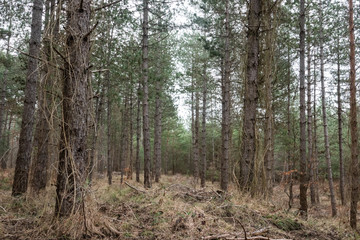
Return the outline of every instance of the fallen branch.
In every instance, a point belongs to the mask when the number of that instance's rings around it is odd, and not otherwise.
[[[137,191],[142,193],[146,193],[146,191],[138,189],[135,187],[131,185],[125,181],[124,183],[129,187]]]

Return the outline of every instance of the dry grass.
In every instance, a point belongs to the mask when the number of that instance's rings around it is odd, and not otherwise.
[[[297,217],[298,199],[294,202],[294,207],[287,212],[287,197],[283,190],[284,186],[277,186],[274,191],[274,198],[270,201],[265,201],[261,197],[255,198],[239,193],[234,186],[230,186],[230,195],[217,190],[219,186],[209,183],[205,189],[195,188],[191,178],[184,176],[163,176],[160,184],[154,184],[151,190],[144,190],[143,185],[132,180],[127,181],[133,188],[124,185],[120,185],[118,176],[114,176],[114,182],[112,186],[108,186],[105,178],[96,179],[86,201],[86,220],[79,215],[60,221],[53,218],[55,189],[53,185],[40,196],[14,199],[10,195],[11,182],[3,179],[12,179],[10,172],[0,172],[0,239],[150,239],[200,239],[223,235],[225,239],[236,236],[244,238],[244,229],[248,237],[258,235],[276,239],[355,239],[354,233],[349,229],[347,217],[348,211],[347,207],[338,207],[339,218],[331,218],[330,203],[323,187],[321,205],[311,207],[309,211],[309,219],[305,221]],[[298,186],[294,186],[294,190],[298,191]]]

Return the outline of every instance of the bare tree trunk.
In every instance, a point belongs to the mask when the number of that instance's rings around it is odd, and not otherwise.
[[[317,127],[316,100],[317,100],[316,97],[317,97],[316,92],[317,81],[316,70],[317,68],[315,58],[314,61],[314,94],[313,109],[314,113],[313,115],[314,129],[313,144],[314,148],[313,153],[313,158],[314,167],[313,165],[314,173],[314,180],[313,184],[315,189],[315,193],[316,203],[320,203],[319,189],[318,166],[318,154],[317,135]]]
[[[136,158],[135,162],[136,174],[136,181],[139,182],[140,182],[140,147],[141,129],[141,123],[140,106],[141,102],[140,97],[141,87],[141,83],[139,80],[137,99],[137,113],[136,138]]]
[[[142,60],[143,84],[143,134],[144,156],[144,184],[145,188],[151,188],[151,171],[150,167],[151,161],[150,136],[149,119],[148,93],[148,27],[148,15],[149,11],[148,0],[143,0],[143,41],[143,45],[142,49],[143,53]]]
[[[345,206],[345,176],[344,169],[343,150],[343,140],[342,121],[343,123],[342,116],[342,109],[341,92],[341,88],[340,67],[340,51],[339,46],[340,48],[339,37],[337,40],[337,92],[338,112],[337,110],[338,116],[338,131],[339,151],[340,183],[340,188],[341,204]]]
[[[130,179],[132,179],[133,173],[133,88],[132,83],[131,81],[131,85],[130,102],[130,107],[129,112],[130,110],[129,117],[130,124],[129,129],[130,134],[129,138],[130,140],[129,159],[129,170],[127,178]],[[131,80],[132,82],[132,79]]]
[[[248,27],[247,50],[247,65],[245,89],[244,106],[244,115],[242,139],[241,169],[240,184],[242,188],[249,190],[253,179],[254,172],[254,166],[256,155],[256,138],[255,134],[256,128],[256,116],[258,96],[258,76],[259,54],[259,33],[261,14],[261,0],[250,0],[249,5]]]
[[[264,145],[265,149],[264,164],[266,172],[266,196],[272,196],[273,190],[273,175],[274,153],[274,135],[273,104],[272,106],[273,99],[272,92],[273,72],[276,72],[275,67],[274,61],[275,35],[274,24],[272,20],[272,14],[276,15],[276,5],[272,5],[278,3],[271,3],[273,2],[268,0],[264,2],[265,15],[264,20],[266,29],[265,42],[265,67],[264,71],[265,83],[265,130]]]
[[[81,210],[84,203],[86,172],[86,154],[88,102],[88,85],[89,69],[90,45],[90,36],[91,0],[73,0],[67,4],[67,22],[66,26],[67,38],[65,50],[67,60],[64,65],[64,77],[62,110],[63,118],[61,133],[61,141],[59,151],[59,162],[56,194],[57,192],[55,212],[57,216],[68,216]]]
[[[30,181],[31,191],[37,193],[41,190],[45,189],[47,182],[48,177],[47,174],[49,154],[50,136],[50,125],[52,116],[50,110],[52,98],[50,92],[50,88],[53,86],[50,69],[47,63],[52,60],[50,58],[51,53],[50,44],[49,40],[44,38],[44,57],[48,62],[41,66],[41,70],[40,74],[42,79],[39,85],[40,86],[38,99],[39,101],[38,118],[38,122],[36,126],[35,135],[35,143],[37,146],[37,151],[35,157],[32,162],[32,173],[30,177]],[[55,7],[54,5],[50,6],[50,1],[46,0],[45,9],[45,28],[49,27],[50,12],[52,12]],[[52,36],[52,30],[47,34]]]
[[[161,93],[162,89],[161,85],[161,81],[159,78],[156,83],[156,90],[155,111],[155,118],[154,139],[154,152],[155,182],[159,182],[161,174],[161,164],[162,160],[161,151],[161,143],[162,137],[161,139],[162,131],[162,115],[161,104],[162,106],[161,99]]]
[[[226,7],[225,16],[225,46],[224,67],[224,71],[222,83],[222,117],[222,148],[221,171],[221,181],[220,185],[222,190],[226,191],[228,190],[229,176],[229,153],[230,145],[229,147],[230,137],[230,70],[230,36],[229,15],[230,17],[229,10],[229,0],[225,0]]]
[[[323,20],[322,4],[322,0],[320,0],[320,63],[321,77],[322,97],[322,101],[323,123],[324,130],[325,152],[325,156],[327,165],[328,175],[329,186],[331,201],[332,215],[334,218],[337,214],[336,209],[336,203],[334,189],[333,184],[332,169],[331,164],[330,149],[328,136],[327,115],[326,111],[325,94],[324,72],[324,68],[323,43],[323,30],[322,26]]]
[[[195,182],[197,185],[200,172],[199,174],[200,151],[200,146],[199,140],[200,136],[199,135],[200,121],[199,104],[200,98],[198,90],[198,85],[196,80],[195,87],[196,90],[195,95],[195,113],[194,132],[195,130],[194,144],[193,149],[194,147],[194,172]]]
[[[307,202],[307,180],[306,167],[307,163],[306,152],[306,118],[305,113],[306,109],[305,100],[305,0],[300,0],[300,19],[299,17],[300,25],[300,215],[307,217],[307,211],[308,207]]]
[[[287,89],[287,131],[289,139],[291,138],[291,118],[290,120],[291,112],[290,110],[291,106],[291,91],[290,87],[291,81],[291,66],[290,55],[290,51],[288,48],[288,69],[287,76],[288,80]],[[294,163],[293,165],[294,160],[292,158],[291,160],[291,155],[290,146],[288,146],[287,149],[287,160],[289,167],[290,174],[289,193],[289,207],[290,209],[293,203],[293,174],[292,172],[295,167]]]
[[[123,181],[126,162],[128,154],[127,155],[128,151],[128,93],[125,94],[124,104],[124,108],[122,111],[122,116],[121,123],[122,121],[121,127],[120,150],[120,167],[121,177],[120,181],[122,185]]]
[[[353,229],[356,229],[357,223],[357,206],[359,195],[359,173],[358,150],[358,141],[357,118],[356,95],[356,87],[355,82],[356,78],[355,59],[355,38],[354,34],[353,7],[353,1],[349,0],[349,24],[350,52],[350,111],[351,145],[351,191],[350,214],[350,224]]]
[[[106,73],[107,91],[107,168],[108,184],[111,185],[112,183],[113,159],[112,161],[112,159],[111,155],[112,151],[111,144],[111,100],[111,92],[110,77],[110,73],[108,70]]]
[[[34,57],[30,57],[28,61],[27,77],[26,82],[25,90],[24,111],[23,109],[21,128],[19,142],[19,148],[16,163],[12,192],[13,197],[27,192],[29,170],[31,158],[33,131],[35,107],[36,101],[38,75],[38,57],[40,52],[41,40],[42,21],[43,1],[41,0],[34,0],[33,2],[31,30],[29,51],[29,55]]]
[[[202,116],[202,139],[201,144],[202,142],[201,151],[201,166],[200,171],[201,187],[205,187],[206,179],[206,170],[207,166],[206,161],[206,113],[207,90],[207,75],[206,71],[207,67],[205,62],[204,70],[203,83],[203,97]]]
[[[310,43],[308,43],[307,52],[307,72],[308,70],[307,79],[307,119],[308,141],[308,170],[309,178],[310,192],[311,202],[312,204],[316,204],[315,190],[314,185],[314,163],[313,159],[314,159],[312,150],[313,150],[312,129],[312,107],[311,100],[312,102],[311,95],[311,52]]]

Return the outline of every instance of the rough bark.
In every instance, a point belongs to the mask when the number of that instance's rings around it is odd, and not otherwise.
[[[351,142],[351,190],[350,213],[350,224],[353,229],[356,229],[357,223],[357,206],[359,195],[359,172],[358,149],[358,139],[357,118],[356,95],[356,87],[355,82],[356,78],[355,61],[355,36],[354,32],[353,7],[353,1],[349,0],[349,28],[350,50],[350,120]]]
[[[130,104],[129,113],[129,142],[130,140],[129,147],[129,169],[127,177],[127,179],[132,179],[133,173],[133,133],[134,135],[133,130],[133,87],[131,83],[130,101],[129,104]],[[131,80],[132,82],[132,79]]]
[[[307,53],[307,123],[308,139],[307,137],[308,143],[308,169],[309,179],[310,191],[311,203],[314,204],[316,203],[315,191],[314,182],[314,170],[313,153],[312,126],[312,111],[311,80],[311,50],[310,45],[308,42]]]
[[[162,137],[161,139],[162,131],[162,111],[161,107],[162,103],[161,96],[162,89],[161,84],[161,80],[159,77],[156,82],[156,89],[155,110],[155,117],[154,138],[154,152],[155,182],[159,182],[161,174],[161,164],[162,160],[161,151],[161,145]]]
[[[141,104],[140,94],[141,90],[141,84],[140,80],[138,85],[137,104],[137,113],[136,136],[136,157],[135,162],[136,180],[138,182],[140,182],[140,147],[141,129],[141,116],[140,112]]]
[[[27,191],[29,170],[31,158],[32,144],[33,132],[34,118],[37,89],[37,83],[39,75],[38,70],[38,58],[40,50],[41,40],[42,18],[43,4],[43,0],[33,0],[32,18],[31,31],[29,49],[29,55],[34,57],[30,57],[28,61],[27,78],[26,77],[25,96],[24,105],[19,142],[19,148],[16,163],[12,192],[13,196],[21,195]]]
[[[200,95],[198,91],[198,85],[196,80],[195,104],[195,120],[194,124],[195,135],[194,151],[195,151],[194,158],[194,166],[195,170],[194,170],[196,173],[195,182],[198,183],[198,179],[200,176],[200,131]]]
[[[121,177],[120,182],[123,183],[125,167],[127,161],[128,151],[128,125],[128,94],[127,92],[125,97],[124,104],[124,109],[122,110],[121,127],[120,151],[120,167]]]
[[[202,105],[203,103],[202,110],[202,121],[201,148],[201,164],[200,173],[201,187],[205,187],[206,179],[206,170],[207,166],[206,159],[206,113],[207,90],[207,82],[206,67],[206,63],[204,67],[203,80],[203,94]]]
[[[226,0],[225,5],[226,3],[225,20],[225,45],[224,66],[224,70],[222,84],[222,144],[222,148],[221,171],[221,180],[220,185],[222,190],[226,191],[228,190],[229,176],[229,158],[230,124],[230,42],[229,9],[229,0]]]
[[[266,29],[265,42],[265,67],[264,71],[265,85],[265,130],[264,145],[265,149],[264,164],[266,172],[266,187],[267,187],[265,195],[271,198],[273,191],[273,176],[274,154],[274,133],[273,106],[272,104],[273,100],[272,89],[273,77],[273,72],[276,72],[275,67],[274,60],[275,40],[274,42],[275,35],[274,24],[272,18],[272,14],[276,14],[276,6],[273,5],[272,1],[265,1],[264,8],[265,15],[264,20]]]
[[[313,112],[313,124],[314,128],[313,141],[313,146],[314,148],[313,153],[313,157],[314,167],[313,165],[314,171],[314,180],[313,184],[315,189],[315,193],[316,203],[320,202],[319,190],[319,186],[318,184],[319,180],[318,173],[318,154],[317,135],[317,116],[316,112],[317,106],[316,107],[317,93],[316,95],[317,78],[316,73],[317,67],[315,59],[314,60],[314,75],[313,73],[314,79],[314,85]]]
[[[340,67],[340,51],[339,46],[340,48],[339,37],[337,40],[337,99],[338,107],[337,111],[338,117],[338,139],[339,157],[340,179],[340,192],[341,204],[345,206],[345,175],[344,168],[343,149],[343,133],[342,126],[343,122],[342,117],[342,109],[341,92],[341,88]]]
[[[308,207],[307,202],[307,178],[306,167],[307,163],[306,148],[306,118],[305,113],[306,109],[305,98],[305,0],[300,0],[300,19],[299,17],[300,25],[300,85],[300,215],[307,217],[307,211]]]
[[[244,117],[242,133],[241,169],[240,186],[245,189],[250,189],[250,185],[253,179],[254,172],[254,166],[256,155],[256,138],[255,134],[256,128],[256,116],[258,97],[258,77],[259,55],[259,33],[261,13],[261,0],[250,0],[249,5],[248,23],[247,42],[247,61],[246,78],[244,104]]]
[[[90,42],[90,35],[91,0],[74,0],[67,3],[66,43],[65,49],[66,59],[69,59],[64,64],[63,79],[64,77],[63,90],[62,112],[61,135],[58,172],[56,188],[56,205],[55,212],[57,216],[68,216],[79,211],[84,203],[86,172],[86,155],[88,100],[88,76],[89,72]]]
[[[50,128],[51,119],[52,117],[50,109],[52,100],[50,90],[52,86],[51,79],[52,81],[51,74],[49,67],[47,64],[51,60],[50,57],[51,52],[49,40],[44,38],[44,59],[47,59],[47,62],[42,66],[40,71],[41,79],[39,86],[40,86],[38,98],[39,103],[38,116],[38,121],[36,126],[35,135],[35,143],[37,147],[37,151],[35,157],[32,162],[32,173],[30,179],[30,183],[31,191],[37,193],[41,190],[45,189],[48,179],[47,172],[49,161]],[[47,0],[45,6],[45,29],[49,26],[50,11],[56,6],[50,6],[50,2],[51,1]],[[52,35],[51,30],[48,34]]]
[[[150,139],[149,116],[149,108],[148,97],[149,93],[148,86],[148,27],[148,21],[149,9],[148,0],[143,0],[143,21],[142,25],[143,31],[142,62],[143,84],[143,135],[144,157],[144,188],[151,188],[151,171],[150,167],[151,158]]]
[[[290,89],[291,79],[291,69],[290,52],[288,48],[288,67],[287,76],[288,80],[287,89],[287,132],[290,143],[291,133],[291,93]],[[293,174],[292,172],[295,166],[296,165],[292,163],[295,161],[291,158],[291,149],[289,145],[287,148],[287,160],[289,167],[290,174],[289,185],[289,206],[290,208],[293,202]]]
[[[325,155],[327,166],[327,171],[328,179],[330,194],[331,201],[332,215],[334,218],[337,214],[336,207],[336,203],[334,190],[333,183],[332,170],[331,161],[330,150],[328,133],[327,116],[326,110],[325,95],[324,71],[324,61],[323,48],[324,50],[323,41],[323,30],[322,26],[323,22],[323,14],[321,6],[322,6],[322,1],[320,1],[320,59],[321,81],[321,87],[322,97],[321,95],[322,103],[323,126],[324,132]]]

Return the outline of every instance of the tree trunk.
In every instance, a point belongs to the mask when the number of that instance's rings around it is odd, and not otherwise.
[[[140,97],[141,87],[141,83],[140,80],[138,85],[137,104],[137,115],[136,134],[136,158],[135,162],[136,174],[136,181],[139,182],[140,182],[140,147],[141,129],[141,123],[140,106],[141,102]]]
[[[28,61],[27,77],[26,81],[25,92],[24,109],[22,115],[22,119],[19,143],[19,148],[16,163],[12,192],[13,197],[27,192],[29,170],[31,158],[33,131],[35,107],[37,90],[38,70],[38,57],[40,52],[41,40],[42,21],[43,1],[41,0],[34,0],[33,2],[31,30],[29,51],[29,55],[34,57],[30,57]]]
[[[305,100],[305,0],[300,0],[300,19],[299,17],[300,25],[300,215],[307,217],[307,208],[308,210],[307,201],[307,180],[306,167],[307,163],[306,148],[306,118],[305,113],[306,109]]]
[[[313,155],[314,160],[313,158],[314,167],[313,165],[314,173],[314,180],[313,184],[315,189],[315,195],[316,203],[320,203],[319,189],[318,166],[318,154],[317,135],[317,125],[316,102],[317,98],[316,91],[317,81],[316,70],[317,68],[315,58],[314,61],[314,88],[313,113],[314,111],[313,118],[314,125],[313,148],[314,146]]]
[[[358,150],[358,142],[357,119],[356,94],[356,87],[355,82],[356,78],[355,59],[355,43],[353,13],[353,1],[349,0],[349,24],[350,52],[350,120],[351,142],[351,192],[350,215],[350,224],[353,229],[356,229],[357,223],[357,206],[359,195],[359,173]]]
[[[340,49],[339,37],[337,40],[337,92],[338,112],[337,110],[338,116],[338,131],[339,151],[340,183],[340,188],[341,204],[345,206],[345,176],[344,170],[343,149],[343,140],[342,121],[343,123],[342,116],[342,107],[341,94],[341,90],[340,65]]]
[[[148,90],[148,27],[148,17],[149,11],[148,0],[143,0],[143,27],[142,25],[143,31],[142,62],[143,84],[143,134],[144,156],[144,188],[151,188],[151,171],[150,167],[151,161],[150,136],[149,119]]]
[[[161,94],[162,90],[161,85],[161,81],[159,77],[156,82],[156,89],[155,110],[155,117],[154,138],[154,152],[155,182],[159,182],[161,174],[161,164],[162,160],[161,151],[161,143],[162,137],[161,139],[162,129],[162,122],[161,98]]]
[[[288,48],[288,67],[287,76],[288,80],[287,89],[287,131],[288,137],[290,140],[291,136],[291,109],[291,91],[290,87],[291,81],[291,66],[290,55],[290,51]],[[295,167],[295,164],[293,164],[294,160],[292,159],[291,158],[291,151],[290,146],[287,146],[287,160],[289,167],[290,174],[289,193],[289,208],[291,208],[293,203],[293,173],[292,173]]]
[[[59,162],[56,193],[57,193],[55,212],[57,216],[68,216],[79,211],[84,203],[86,172],[86,154],[88,102],[89,98],[88,93],[89,62],[90,52],[90,34],[91,0],[73,0],[67,4],[66,42],[65,51],[67,60],[64,65],[64,75],[62,109],[63,118],[61,133],[61,141],[59,151]]]
[[[322,1],[320,1],[320,59],[321,65],[320,67],[321,73],[322,101],[323,123],[324,132],[325,152],[326,164],[327,162],[328,177],[330,193],[331,201],[332,215],[334,218],[337,214],[336,209],[336,203],[333,184],[332,170],[331,163],[330,149],[328,135],[327,115],[326,111],[325,94],[324,71],[324,67],[323,44],[323,30],[322,26],[323,22],[323,14],[321,6],[322,6]]]
[[[265,67],[264,71],[265,83],[265,130],[264,145],[265,149],[264,164],[266,172],[266,195],[271,197],[273,192],[273,175],[274,153],[274,131],[273,108],[272,101],[273,103],[272,88],[273,76],[273,72],[277,72],[275,71],[276,64],[274,64],[274,54],[275,42],[274,25],[272,22],[272,13],[276,14],[276,4],[274,7],[272,1],[267,0],[269,1],[265,1],[265,17],[264,19],[266,31],[265,40]]]
[[[124,174],[126,162],[127,162],[128,150],[128,93],[125,94],[124,104],[124,108],[122,111],[122,116],[121,120],[122,124],[121,123],[121,128],[120,151],[120,167],[121,177],[120,181],[122,185],[123,182]]]
[[[204,188],[206,183],[206,170],[207,166],[206,161],[206,115],[206,110],[207,90],[207,78],[206,71],[207,67],[205,62],[204,70],[203,83],[203,97],[202,116],[202,139],[201,144],[202,142],[201,151],[201,164],[200,173],[201,187]]]
[[[256,116],[258,96],[258,76],[259,54],[259,33],[261,14],[261,0],[250,0],[249,5],[248,27],[247,48],[247,63],[246,78],[244,104],[244,117],[242,134],[241,169],[240,184],[242,188],[249,190],[253,179],[254,171],[254,166],[256,155],[256,138],[255,134],[256,128]]]
[[[45,189],[47,182],[48,177],[47,172],[49,161],[50,129],[51,118],[52,118],[50,107],[51,107],[51,99],[52,101],[50,90],[53,84],[51,81],[52,80],[49,66],[46,65],[47,61],[41,68],[41,72],[42,80],[39,85],[40,86],[38,99],[39,103],[38,116],[38,122],[36,126],[35,135],[35,143],[37,146],[37,151],[34,159],[33,159],[31,168],[32,168],[30,180],[31,191],[37,193],[41,190]],[[49,26],[50,11],[52,12],[55,6],[50,6],[50,2],[51,1],[47,0],[45,6],[45,29]],[[49,62],[51,61],[50,56],[51,56],[50,41],[44,38],[44,58]],[[52,35],[51,31],[47,35]]]
[[[194,172],[196,173],[195,176],[195,184],[199,183],[198,182],[198,179],[200,175],[200,170],[199,166],[200,160],[200,145],[199,140],[200,136],[199,132],[200,124],[200,114],[199,110],[200,106],[200,95],[198,91],[198,84],[196,80],[195,87],[196,90],[195,95],[195,120],[194,125],[195,135],[194,151]]]
[[[226,191],[228,190],[229,176],[229,153],[230,145],[229,147],[230,135],[230,70],[230,39],[230,35],[229,16],[230,18],[229,9],[229,0],[225,0],[226,7],[225,16],[225,45],[224,68],[224,74],[222,74],[223,78],[222,83],[222,127],[222,148],[221,171],[221,180],[220,185],[222,190]]]
[[[307,77],[307,119],[308,141],[308,170],[309,178],[310,192],[311,202],[312,204],[316,204],[315,190],[314,185],[314,163],[313,159],[314,159],[312,150],[313,150],[312,129],[312,107],[311,100],[312,102],[311,95],[311,52],[310,43],[308,43],[307,52],[307,68],[308,72]]]
[[[130,110],[129,117],[129,125],[130,123],[129,130],[129,139],[130,143],[129,156],[129,169],[127,177],[127,179],[132,179],[133,173],[133,88],[132,77],[131,79],[131,84],[130,101],[130,105],[129,112]]]

